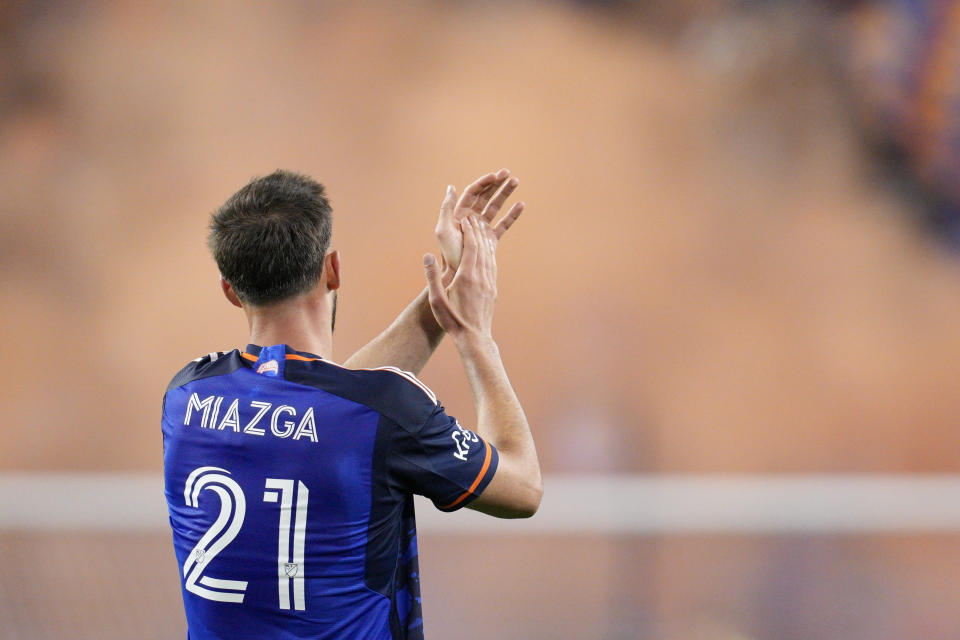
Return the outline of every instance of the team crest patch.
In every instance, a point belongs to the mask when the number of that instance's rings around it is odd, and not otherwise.
[[[284,570],[287,577],[291,578],[295,577],[298,572],[299,568],[299,564],[287,562],[288,563],[284,563]]]
[[[259,374],[271,374],[277,375],[279,369],[277,360],[271,360],[263,363],[258,367],[257,372]]]

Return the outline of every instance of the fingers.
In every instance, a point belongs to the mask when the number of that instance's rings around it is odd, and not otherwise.
[[[482,194],[492,185],[496,183],[496,173],[488,173],[473,182],[465,189],[457,203],[456,210],[469,209],[473,209]]]
[[[504,203],[518,186],[519,182],[518,178],[512,177],[505,181],[499,189],[489,201],[482,213],[482,219],[489,224],[491,224]]]
[[[488,202],[494,194],[498,192],[510,176],[510,171],[505,168],[499,170],[494,174],[495,178],[494,182],[487,187],[479,196],[473,207],[473,211],[478,215],[482,215]]]
[[[516,221],[520,216],[523,211],[525,206],[525,202],[519,202],[514,204],[505,216],[493,228],[496,238],[499,239]]]
[[[496,287],[496,276],[497,272],[496,251],[498,240],[494,231],[484,222],[478,222],[478,230],[484,243],[485,251],[481,252],[484,258],[482,265],[482,274],[489,287],[495,291]]]
[[[464,270],[467,264],[466,259],[461,263],[461,278],[483,283],[492,290],[496,290],[496,250],[497,240],[493,231],[486,223],[476,216],[470,216],[464,220],[463,232],[465,251],[466,256],[466,246],[468,242],[476,245],[476,260],[470,263],[474,266],[468,271]]]
[[[478,249],[477,254],[476,273],[479,281],[486,281],[487,265],[490,255],[490,248],[481,225],[486,226],[486,223],[482,222],[475,216],[470,216],[471,231],[474,235]]]
[[[490,251],[494,255],[496,255],[496,251],[498,244],[499,239],[496,234],[494,230],[487,225],[483,225],[482,228],[483,233],[488,242]]]
[[[486,174],[467,187],[456,206],[457,215],[462,218],[473,213],[481,215],[491,197],[498,191],[510,175],[510,171],[504,168],[496,172]]]
[[[468,273],[476,267],[479,249],[478,242],[478,237],[471,220],[472,216],[461,220],[461,228],[463,235],[463,250],[460,265],[458,269],[458,275],[461,273]]]

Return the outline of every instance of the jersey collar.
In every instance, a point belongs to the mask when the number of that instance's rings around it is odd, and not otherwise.
[[[324,360],[321,356],[307,352],[303,352],[292,349],[289,345],[284,344],[274,346],[283,346],[287,359],[304,360]],[[264,347],[251,343],[246,346],[242,354],[253,356],[252,360],[258,359]]]

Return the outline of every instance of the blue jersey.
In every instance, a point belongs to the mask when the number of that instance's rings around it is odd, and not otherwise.
[[[410,374],[394,369],[350,370],[280,344],[263,348],[250,344],[244,352],[213,353],[188,364],[171,382],[164,397],[162,421],[165,487],[190,640],[363,638],[368,639],[422,638],[423,634],[412,493],[424,495],[445,512],[461,508],[481,493],[495,472],[499,458],[494,447],[447,415],[430,390]]]

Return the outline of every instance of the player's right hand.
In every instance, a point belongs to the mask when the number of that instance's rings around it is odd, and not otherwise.
[[[497,289],[496,247],[498,242],[498,234],[487,223],[476,216],[470,215],[459,222],[463,240],[463,250],[459,265],[449,285],[445,286],[435,257],[431,254],[424,255],[424,261],[430,306],[439,325],[455,339],[462,336],[473,336],[488,337],[492,335],[492,325]]]

